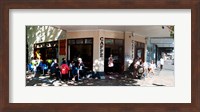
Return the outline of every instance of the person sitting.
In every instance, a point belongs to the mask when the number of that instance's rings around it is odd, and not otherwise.
[[[54,59],[54,62],[52,66],[50,71],[51,73],[50,79],[51,78],[56,77],[56,79],[61,81],[60,71],[59,66],[57,62],[57,59]]]
[[[82,78],[86,77],[85,72],[85,64],[84,66],[83,62],[81,58],[78,58],[78,77],[79,79]]]
[[[67,65],[65,60],[64,59],[60,67],[61,71],[62,80],[64,81],[69,80],[69,71],[70,69],[68,65]]]
[[[66,58],[62,58],[62,61],[60,65],[65,64],[69,65],[68,64],[66,60]]]

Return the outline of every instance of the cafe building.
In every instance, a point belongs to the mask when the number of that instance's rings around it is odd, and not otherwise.
[[[108,70],[108,59],[111,53],[113,55],[115,67],[114,68],[116,72],[120,73],[127,69],[128,65],[129,66],[133,59],[138,57],[140,58],[144,61],[146,61],[147,57],[147,35],[143,35],[145,31],[147,31],[151,26],[144,27],[134,26],[128,26],[128,30],[126,26],[72,26],[56,26],[58,27],[66,30],[66,37],[62,38],[59,38],[58,43],[58,49],[60,49],[60,53],[59,58],[61,59],[65,56],[68,60],[72,60],[77,57],[81,57],[86,66],[90,68],[91,70],[97,69],[95,70],[99,72],[106,73]],[[157,26],[157,29],[162,30],[161,26]],[[151,27],[155,28],[155,25]],[[149,30],[148,33],[150,33]],[[139,33],[142,32],[141,34]]]
[[[78,57],[82,58],[83,62],[84,62],[85,66],[92,70],[103,74],[108,71],[108,59],[111,53],[114,59],[114,68],[116,72],[120,73],[127,69],[130,64],[134,58],[140,58],[144,61],[147,61],[148,57],[147,57],[149,52],[147,48],[148,42],[148,37],[169,37],[169,31],[165,29],[164,30],[159,26],[53,26],[59,29],[65,30],[65,36],[61,36],[55,41],[44,43],[43,47],[47,50],[43,51],[52,56],[53,54],[53,58],[57,57],[60,63],[63,57],[71,61]],[[47,53],[48,49],[54,49],[50,51],[54,53]],[[37,44],[35,44],[36,49],[37,51]],[[52,47],[48,47],[49,44]]]

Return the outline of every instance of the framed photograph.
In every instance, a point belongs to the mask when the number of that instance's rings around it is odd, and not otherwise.
[[[65,112],[72,111],[110,111],[114,112],[125,111],[161,111],[165,112],[172,111],[187,111],[196,112],[200,111],[200,86],[198,82],[200,72],[198,68],[200,64],[200,52],[199,25],[200,1],[196,0],[188,1],[189,0],[175,1],[166,0],[150,1],[146,0],[142,1],[138,0],[134,1],[112,0],[90,1],[82,1],[60,0],[55,2],[54,0],[42,1],[9,0],[7,1],[2,1],[0,7],[0,25],[0,55],[1,62],[0,65],[0,93],[1,99],[0,110],[3,112],[40,111],[38,112],[47,111]]]

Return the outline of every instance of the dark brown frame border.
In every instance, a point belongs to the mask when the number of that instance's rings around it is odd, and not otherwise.
[[[189,112],[200,112],[200,82],[197,81],[200,80],[200,41],[199,34],[200,34],[199,30],[200,26],[199,22],[200,8],[200,0],[6,0],[0,2],[0,62],[0,112],[41,112],[45,111],[52,112],[62,112],[71,111],[78,112],[82,111],[86,112],[87,111],[98,112],[103,111],[118,112],[133,111],[142,112],[146,111],[161,112],[161,111],[166,112],[176,112],[180,111]],[[137,104],[130,103],[126,104],[125,103],[117,104],[58,104],[52,104],[54,103],[47,104],[43,104],[39,103],[35,104],[31,103],[16,104],[16,103],[13,104],[9,103],[9,9],[192,9],[192,25],[191,30],[192,35],[191,52],[192,52],[191,57],[192,57],[191,62],[191,67],[192,89],[191,93],[192,97],[192,103],[185,104],[177,103],[151,104],[153,103]]]

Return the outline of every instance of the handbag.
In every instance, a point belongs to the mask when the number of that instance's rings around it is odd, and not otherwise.
[[[108,64],[108,67],[113,67],[114,65],[112,62]]]

